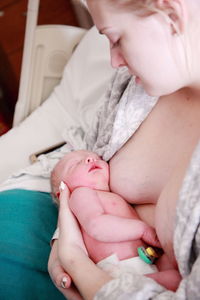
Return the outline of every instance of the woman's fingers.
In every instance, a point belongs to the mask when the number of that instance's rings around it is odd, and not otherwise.
[[[60,200],[59,213],[58,223],[59,225],[60,235],[59,240],[64,239],[62,240],[66,240],[67,243],[71,237],[72,239],[72,235],[75,230],[76,233],[76,229],[79,233],[79,227],[77,222],[73,214],[70,209],[68,204],[69,200],[69,191],[67,185],[63,182],[61,182],[60,187],[60,193],[59,202]]]
[[[72,284],[70,276],[66,273],[60,265],[57,265],[53,270],[52,274],[51,272],[51,277],[55,285],[64,296],[69,300],[83,300],[83,299],[77,290]]]
[[[70,194],[69,193],[68,187],[66,186],[64,182],[62,182],[60,186],[60,194],[59,201],[60,199],[59,216],[58,221],[60,233],[59,236],[59,251],[60,255],[64,260],[64,252],[66,256],[69,249],[70,248],[75,246],[76,247],[80,247],[86,253],[87,253],[79,226],[75,217],[71,211],[68,204]]]
[[[65,284],[66,289],[67,288],[71,285],[71,279],[70,277],[65,271],[61,265],[58,259],[57,252],[58,242],[59,241],[55,240],[52,246],[52,247],[49,258],[48,265],[48,270],[51,278],[57,288],[63,288]],[[64,278],[64,282],[63,280]]]
[[[60,183],[59,189],[60,193],[63,191],[65,191],[65,195],[69,201],[70,193],[69,189],[67,185],[67,184],[62,181]]]
[[[64,270],[59,263],[54,268],[51,273],[51,277],[53,281],[57,288],[69,288],[71,285],[71,279],[70,277]]]
[[[68,289],[62,289],[64,288],[59,289],[63,295],[64,295],[67,300],[84,300],[82,296],[80,294],[75,287],[71,287]]]

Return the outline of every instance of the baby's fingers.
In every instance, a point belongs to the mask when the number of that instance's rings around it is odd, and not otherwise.
[[[150,227],[146,229],[142,237],[142,239],[146,244],[151,245],[155,247],[161,248],[161,245],[156,233],[156,231],[151,227]]]

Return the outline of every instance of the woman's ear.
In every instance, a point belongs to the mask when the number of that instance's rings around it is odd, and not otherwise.
[[[170,25],[172,33],[173,34],[181,34],[184,30],[186,19],[187,14],[186,13],[186,7],[185,0],[155,0],[158,11],[162,12],[165,16],[167,21]]]

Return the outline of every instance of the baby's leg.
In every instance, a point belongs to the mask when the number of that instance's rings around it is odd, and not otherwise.
[[[144,275],[153,279],[158,283],[166,288],[166,289],[171,290],[175,292],[177,289],[182,278],[181,277],[179,272],[175,269],[170,269],[172,270],[167,270],[158,272],[156,273],[146,275]]]

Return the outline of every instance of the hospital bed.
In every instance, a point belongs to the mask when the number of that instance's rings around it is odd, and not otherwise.
[[[33,153],[36,153],[63,143],[63,130],[74,124],[79,124],[84,130],[88,130],[91,125],[91,120],[100,103],[109,81],[114,71],[110,66],[108,42],[104,37],[99,35],[97,31],[94,27],[88,30],[76,27],[63,25],[47,25],[37,26],[37,20],[39,4],[39,0],[29,0],[28,5],[27,20],[20,85],[18,100],[16,104],[14,116],[13,127],[9,132],[0,137],[0,183],[9,177],[14,172],[31,164],[30,157]]]
[[[31,165],[30,155],[53,147],[66,141],[64,133],[72,126],[81,126],[85,132],[92,126],[92,119],[102,100],[114,70],[110,67],[109,56],[109,48],[107,40],[96,31],[95,27],[88,30],[63,25],[51,26],[37,26],[38,0],[29,0],[28,13],[19,96],[15,110],[13,128],[0,138],[0,225],[1,231],[0,254],[0,271],[2,275],[0,282],[0,299],[21,299],[64,300],[61,294],[54,286],[48,274],[47,267],[50,246],[49,242],[56,227],[57,219],[57,209],[53,203],[51,196],[48,192],[44,192],[44,184],[49,183],[48,179],[40,180],[41,188],[31,182],[28,188],[19,185],[20,173],[24,184],[28,182],[24,178],[24,168],[34,168],[38,162]]]

